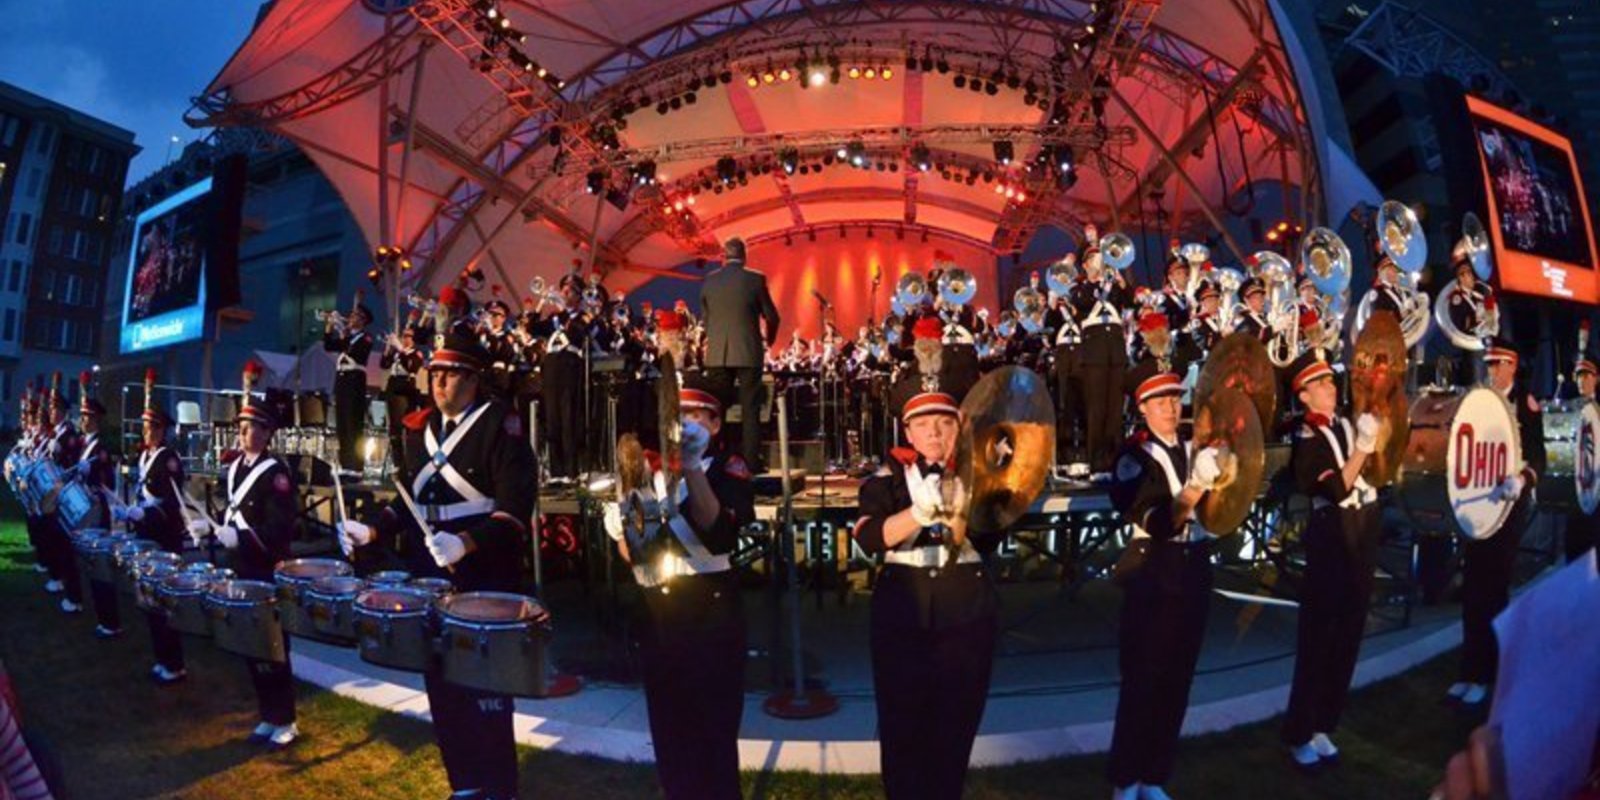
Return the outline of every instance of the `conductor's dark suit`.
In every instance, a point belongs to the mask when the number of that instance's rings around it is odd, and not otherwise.
[[[759,456],[759,422],[757,409],[764,352],[776,338],[780,317],[772,299],[763,273],[746,269],[742,263],[732,262],[705,278],[701,295],[701,303],[706,339],[705,366],[720,373],[718,379],[725,381],[736,378],[738,382],[738,400],[741,416],[741,451],[746,463],[757,464],[763,461]],[[766,338],[762,334],[759,320],[766,320]]]

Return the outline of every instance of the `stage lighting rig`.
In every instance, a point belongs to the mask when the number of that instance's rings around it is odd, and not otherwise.
[[[994,159],[1002,165],[1010,165],[1014,158],[1014,146],[1013,141],[1002,139],[993,142]]]
[[[592,170],[586,174],[586,191],[588,194],[595,195],[601,194],[606,189],[606,172],[603,170]]]
[[[931,166],[931,155],[928,147],[922,143],[916,143],[911,150],[911,163],[921,172],[926,172],[930,170]]]
[[[788,175],[793,175],[796,171],[799,165],[799,155],[797,149],[791,147],[780,150],[779,155],[779,160],[783,170]]]

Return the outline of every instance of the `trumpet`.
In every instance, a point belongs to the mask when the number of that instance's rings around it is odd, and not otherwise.
[[[347,316],[334,309],[319,309],[314,312],[314,317],[318,322],[341,329],[345,327],[347,323]]]

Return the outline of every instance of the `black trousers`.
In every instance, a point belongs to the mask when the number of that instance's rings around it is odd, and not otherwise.
[[[746,634],[737,584],[731,572],[713,576],[675,578],[666,591],[646,589],[647,623],[641,639],[643,680],[657,770],[664,796],[670,800],[736,800],[741,797],[737,740],[743,710]]]
[[[57,516],[47,515],[39,519],[39,548],[44,562],[52,579],[60,581],[64,587],[63,596],[74,603],[82,603],[83,597],[81,576],[76,563],[76,554],[72,543]]]
[[[762,371],[760,367],[715,367],[715,380],[729,387],[736,387],[741,416],[740,439],[740,454],[747,463],[753,466],[765,462],[761,451],[760,412],[762,385]],[[794,414],[795,410],[791,408],[790,413]]]
[[[122,627],[118,594],[115,584],[96,580],[90,580],[89,587],[97,623],[108,630],[117,631]]]
[[[1596,545],[1596,527],[1600,525],[1600,517],[1573,512],[1567,516],[1564,538],[1564,550],[1567,563],[1580,559]]]
[[[289,636],[284,634],[285,661],[281,662],[265,661],[248,658],[243,659],[252,681],[257,698],[260,720],[273,725],[284,726],[295,722],[295,696],[292,670],[289,657]]]
[[[153,652],[156,662],[171,671],[179,671],[185,669],[185,661],[181,634],[170,627],[165,614],[146,611],[144,615],[149,627]]]
[[[436,740],[452,791],[479,790],[485,799],[501,800],[514,797],[517,789],[517,764],[512,720],[513,700],[510,696],[461,687],[446,681],[435,671],[424,672],[424,683],[429,702]]]
[[[1127,581],[1119,624],[1119,664],[1121,683],[1107,775],[1114,786],[1125,787],[1135,783],[1162,785],[1170,778],[1197,661],[1204,637],[1213,578],[1207,544],[1154,543],[1145,565]]]
[[[1079,347],[1062,345],[1055,348],[1055,362],[1057,397],[1058,450],[1061,456],[1058,460],[1070,463],[1075,461],[1086,460],[1085,445],[1085,398]]]
[[[1280,735],[1283,743],[1296,746],[1307,743],[1315,733],[1330,733],[1337,728],[1359,653],[1371,597],[1380,513],[1375,503],[1358,510],[1329,507],[1313,511],[1303,541],[1306,551],[1306,564],[1298,617],[1296,659],[1288,709]]]
[[[884,587],[875,592],[871,628],[871,657],[880,742],[880,761],[885,793],[890,800],[958,800],[961,796],[972,748],[986,703],[998,626],[996,615],[984,615],[966,623],[938,629],[926,629],[897,614],[882,613],[884,604],[877,600]]]
[[[48,556],[40,541],[39,525],[43,517],[29,514],[25,519],[25,525],[30,547],[33,549],[35,557],[37,563],[49,570]]]
[[[397,465],[409,463],[404,454],[404,417],[421,404],[413,393],[392,388],[386,392],[385,398],[387,431],[389,440],[389,451],[391,463]]]
[[[1127,367],[1126,345],[1120,325],[1098,325],[1087,328],[1081,348],[1081,376],[1084,398],[1087,449],[1091,470],[1095,472],[1110,472],[1116,455],[1121,447],[1123,435],[1123,418],[1124,378]]]
[[[1491,684],[1495,679],[1498,662],[1498,648],[1492,625],[1493,618],[1508,605],[1515,561],[1525,527],[1530,495],[1526,489],[1500,530],[1487,540],[1466,540],[1462,547],[1462,594],[1463,640],[1459,680],[1469,683]]]
[[[586,416],[582,403],[583,385],[583,362],[580,356],[565,351],[547,355],[542,366],[542,389],[552,477],[576,477],[580,469],[581,448],[585,440],[584,423]],[[604,443],[609,447],[615,443]]]
[[[364,428],[368,407],[365,370],[351,370],[337,372],[334,384],[335,430],[339,448],[340,467],[348,470],[361,471],[364,467],[364,459],[358,443]]]

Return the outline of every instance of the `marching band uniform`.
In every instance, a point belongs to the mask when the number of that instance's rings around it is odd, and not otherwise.
[[[1068,463],[1088,463],[1083,451],[1085,430],[1085,400],[1080,352],[1081,337],[1077,322],[1065,297],[1057,297],[1045,317],[1045,328],[1052,335],[1057,393],[1058,447],[1067,457]]]
[[[1203,360],[1217,345],[1223,337],[1223,330],[1219,314],[1201,309],[1197,310],[1193,325],[1193,333],[1190,340],[1199,351],[1199,360]],[[1197,299],[1203,304],[1207,298],[1218,298],[1218,292],[1215,286],[1208,282],[1203,284],[1197,293]]]
[[[754,520],[754,496],[749,468],[742,458],[686,417],[683,450],[684,463],[698,465],[719,509],[711,526],[702,528],[694,522],[695,484],[686,476],[681,483],[683,499],[663,536],[670,537],[674,559],[653,561],[640,541],[625,537],[620,511],[614,502],[606,507],[606,529],[631,562],[644,597],[645,625],[640,637],[643,680],[657,771],[664,795],[671,800],[713,800],[740,797],[738,733],[743,710],[746,637],[737,573],[730,560],[740,529]],[[696,408],[721,418],[723,402],[702,373],[688,373],[680,393],[680,407],[686,412]],[[659,454],[650,453],[652,463],[659,464]]]
[[[1109,476],[1114,457],[1121,444],[1123,428],[1123,400],[1121,388],[1128,363],[1122,313],[1132,305],[1132,295],[1120,273],[1102,276],[1101,281],[1091,281],[1085,271],[1069,290],[1069,302],[1082,332],[1081,357],[1083,387],[1085,395],[1087,439],[1090,467],[1096,477],[1102,479]],[[1098,246],[1091,243],[1085,250],[1085,262],[1100,258]]]
[[[1402,318],[1403,299],[1395,284],[1398,279],[1399,268],[1387,255],[1380,255],[1375,265],[1375,271],[1378,277],[1372,289],[1373,299],[1371,306],[1372,312],[1387,311],[1395,314],[1397,320]],[[1386,270],[1390,270],[1388,279],[1385,279]]]
[[[339,468],[349,472],[360,472],[365,465],[359,443],[367,412],[366,364],[373,347],[372,338],[365,329],[372,319],[371,311],[359,303],[349,319],[350,331],[335,330],[330,326],[324,333],[324,350],[337,354],[334,394],[335,425],[339,448]]]
[[[422,332],[414,324],[400,334],[411,339],[409,344],[402,338],[400,342],[387,345],[380,359],[380,367],[387,370],[385,389],[386,421],[388,430],[390,459],[395,464],[403,463],[403,421],[406,415],[426,402],[417,389],[416,377],[424,367],[425,355],[414,343],[425,338]]]
[[[588,346],[587,325],[579,303],[578,288],[579,280],[574,273],[561,278],[561,287],[568,304],[542,321],[536,333],[547,342],[541,365],[541,384],[552,484],[567,482],[576,477],[580,468],[581,449],[585,434],[584,423],[587,416],[582,405],[584,376],[583,349]]]
[[[1353,425],[1344,416],[1328,416],[1308,408],[1293,438],[1292,469],[1299,492],[1311,498],[1312,510],[1302,541],[1306,550],[1305,580],[1300,599],[1295,668],[1288,708],[1280,736],[1297,764],[1305,769],[1338,756],[1328,736],[1337,726],[1358,657],[1372,590],[1381,528],[1376,490],[1358,475],[1348,488],[1344,472],[1348,461],[1366,457],[1376,445],[1378,421],[1367,413]],[[1318,381],[1334,381],[1334,370],[1313,353],[1303,354],[1292,367],[1292,392],[1315,391]]]
[[[153,540],[166,552],[181,553],[187,537],[177,492],[184,485],[186,478],[181,459],[174,451],[161,443],[173,423],[166,413],[150,405],[150,387],[154,380],[153,370],[146,377],[146,407],[142,417],[143,425],[152,432],[138,461],[138,503],[114,512],[115,521],[128,523],[128,528],[139,537]],[[176,683],[187,677],[180,634],[168,626],[165,614],[145,611],[156,662],[150,674],[158,684]]]
[[[352,521],[341,523],[341,545],[347,553],[376,540],[399,555],[412,575],[448,578],[458,591],[519,591],[527,530],[537,489],[537,466],[519,417],[500,401],[487,397],[480,383],[476,397],[457,417],[447,419],[438,406],[417,411],[406,417],[406,459],[397,476],[430,521],[431,535],[425,533],[399,499],[384,508],[371,527]],[[459,792],[477,790],[483,800],[514,798],[518,779],[510,696],[452,685],[436,669],[423,673],[435,735],[452,788]],[[476,338],[451,332],[429,362],[430,371],[459,370],[481,375],[488,357]]]
[[[1583,557],[1586,552],[1594,547],[1596,542],[1596,515],[1583,515],[1581,509],[1575,509],[1568,514],[1564,534],[1564,547],[1566,559],[1569,563]],[[1592,403],[1596,401],[1596,379],[1600,374],[1595,361],[1590,358],[1587,353],[1581,353],[1573,371],[1577,394],[1576,398],[1579,402]]]
[[[993,552],[1001,536],[968,537],[958,550],[951,547],[949,527],[928,511],[943,495],[942,481],[959,481],[951,462],[931,463],[913,448],[895,448],[883,468],[860,486],[860,516],[851,534],[868,555],[882,554],[885,562],[872,595],[871,651],[884,789],[889,800],[960,798],[972,747],[986,704],[998,627],[998,598],[984,556]],[[957,415],[959,401],[977,376],[946,368],[937,373],[911,374],[896,384],[893,401],[906,425],[923,414]],[[909,509],[921,528],[894,546],[885,541],[885,522]],[[962,508],[964,490],[957,484],[952,508]]]
[[[1211,534],[1190,516],[1179,517],[1178,500],[1189,488],[1207,492],[1219,473],[1216,451],[1208,447],[1195,452],[1191,441],[1175,430],[1170,441],[1155,435],[1146,423],[1122,449],[1109,495],[1118,512],[1133,526],[1133,538],[1118,568],[1125,593],[1119,621],[1119,668],[1122,677],[1107,774],[1119,798],[1167,798],[1161,787],[1170,777],[1196,665],[1204,637],[1213,577],[1209,559]],[[1146,365],[1130,377],[1132,401],[1143,410],[1145,402],[1183,393],[1179,376]]]
[[[216,540],[231,553],[231,565],[239,579],[272,583],[278,563],[291,557],[291,544],[297,525],[298,496],[291,469],[264,449],[253,457],[243,449],[226,468],[222,480],[228,503],[220,525],[213,529],[208,520],[196,519],[188,527],[190,536],[198,546],[206,535],[214,532]],[[283,635],[285,660],[281,662],[244,658],[256,695],[261,722],[250,737],[253,742],[270,742],[273,747],[283,747],[298,738],[292,669],[289,658],[289,636]],[[249,396],[253,363],[246,366],[245,402],[239,413],[239,420],[266,428],[268,441],[279,423],[270,408],[261,400]]]
[[[1471,261],[1464,257],[1456,257],[1455,262],[1457,281],[1451,291],[1448,301],[1449,318],[1456,329],[1470,336],[1476,336],[1478,329],[1484,318],[1495,306],[1497,301],[1490,286],[1474,280],[1470,289],[1461,282],[1462,272],[1472,272]],[[1462,348],[1458,354],[1456,368],[1457,374],[1454,382],[1458,385],[1469,386],[1478,384],[1480,380],[1482,351]]]
[[[116,460],[106,443],[100,439],[99,421],[104,418],[106,411],[103,405],[90,395],[90,373],[86,372],[80,376],[80,415],[84,432],[77,468],[80,479],[88,491],[98,499],[95,515],[87,523],[92,527],[109,529],[111,520],[105,498],[114,489]],[[90,578],[89,593],[94,607],[97,623],[94,634],[101,639],[119,636],[122,630],[119,602],[115,584]]]
[[[60,606],[65,613],[76,613],[81,610],[83,601],[81,575],[76,565],[75,549],[57,511],[52,509],[40,518],[41,540],[48,554],[46,564],[52,577],[63,586],[63,596]],[[49,430],[43,456],[52,460],[63,476],[63,489],[66,482],[72,480],[73,472],[79,461],[82,448],[81,438],[66,416],[66,402],[60,390],[61,375],[58,371],[53,377],[51,393],[47,402],[47,422],[60,415]]]
[[[1532,510],[1533,488],[1546,466],[1542,416],[1538,402],[1524,386],[1512,385],[1503,387],[1490,385],[1504,396],[1516,414],[1524,463],[1521,473],[1509,475],[1495,491],[1514,493],[1517,499],[1501,528],[1486,540],[1466,540],[1462,545],[1462,593],[1463,639],[1459,682],[1451,687],[1449,695],[1468,705],[1480,704],[1487,695],[1487,685],[1495,680],[1499,652],[1491,621],[1508,605],[1516,556]],[[1508,363],[1514,374],[1519,358],[1506,340],[1496,340],[1485,353],[1485,364]]]
[[[502,321],[497,329],[491,320],[481,335],[481,342],[488,354],[489,368],[486,374],[487,387],[494,397],[506,403],[511,403],[515,393],[517,378],[518,346],[507,323]],[[485,304],[484,308],[489,315],[500,315],[504,321],[510,317],[510,306],[502,300],[494,299]]]
[[[1234,330],[1246,332],[1264,343],[1270,339],[1272,332],[1267,321],[1263,315],[1249,306],[1249,298],[1254,295],[1265,295],[1264,283],[1258,278],[1249,278],[1241,284],[1240,297],[1243,301],[1242,313],[1235,323]]]

